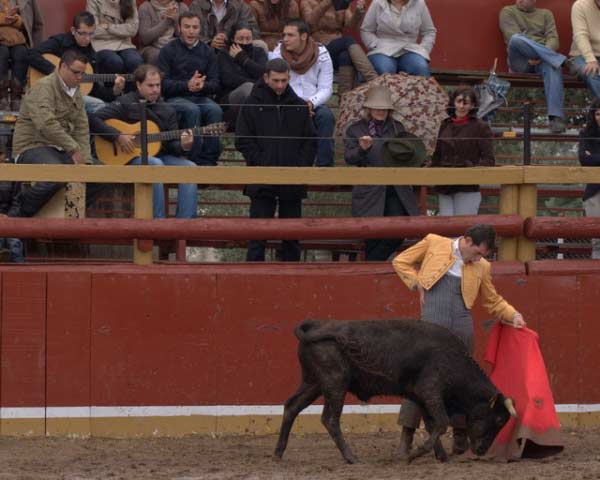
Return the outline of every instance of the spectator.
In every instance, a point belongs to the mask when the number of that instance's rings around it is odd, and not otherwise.
[[[0,181],[0,217],[4,217],[10,214],[11,210],[18,210],[17,200],[20,189],[20,182]],[[22,242],[16,238],[0,238],[0,250],[7,249],[10,262],[20,263],[24,262]],[[0,164],[8,162],[4,143],[0,141]]]
[[[174,107],[178,115],[180,126],[187,128],[222,121],[222,109],[209,97],[219,92],[219,81],[218,68],[215,51],[206,44],[200,40],[200,18],[194,12],[185,12],[179,16],[180,37],[173,40],[161,49],[159,56],[159,67],[164,75],[162,86],[163,94]],[[201,142],[195,140],[190,159],[198,165],[216,165],[220,154],[220,143],[218,137],[210,137]]]
[[[553,14],[549,9],[539,9],[535,7],[536,0],[515,0],[515,5],[506,6],[501,10],[499,23],[508,49],[508,61],[511,72],[520,73],[536,73],[541,75],[543,79],[549,119],[549,128],[554,133],[561,133],[565,131],[565,124],[563,108],[564,99],[562,65],[566,60],[565,56],[557,52],[559,45],[558,35]]]
[[[0,5],[0,110],[6,110],[19,111],[22,97],[27,79],[27,49],[39,44],[43,38],[43,20],[36,0],[25,1],[21,0],[1,0]],[[11,80],[8,80],[9,69],[12,71]],[[10,90],[10,102],[9,99],[9,88]]]
[[[246,103],[241,109],[237,120],[235,146],[243,155],[248,166],[279,166],[292,167],[311,166],[316,152],[315,132],[306,102],[297,96],[289,85],[290,77],[290,67],[283,59],[273,59],[268,62],[262,79],[258,81]],[[278,218],[301,218],[302,199],[306,197],[306,187],[301,185],[247,185],[243,193],[251,198],[250,218],[273,218],[278,207]],[[300,257],[300,243],[296,240],[283,240],[282,245],[282,260],[287,261],[298,261]],[[248,243],[247,261],[264,261],[266,241],[253,240]]]
[[[573,36],[573,40],[570,52],[572,70],[581,77],[596,98],[600,98],[600,68],[599,64],[600,56],[600,0],[576,0],[572,6],[571,17]]]
[[[443,121],[439,132],[436,147],[431,162],[431,167],[457,167],[494,166],[495,162],[492,143],[492,133],[488,124],[476,117],[478,105],[478,100],[474,90],[469,87],[459,87],[451,93],[448,109],[449,118]],[[462,215],[477,215],[482,196],[478,185],[453,185],[451,186],[438,186],[434,188],[438,194],[439,214],[443,216]]]
[[[266,42],[269,51],[273,50],[281,40],[285,21],[290,18],[296,18],[300,16],[298,4],[296,0],[251,0],[249,4],[255,16],[261,34],[261,38]]]
[[[481,295],[481,304],[493,317],[500,318],[502,323],[517,328],[522,328],[526,325],[522,315],[495,290],[492,280],[490,263],[484,258],[494,249],[496,238],[495,230],[490,225],[474,225],[468,229],[463,236],[453,239],[431,234],[413,246],[398,255],[392,262],[394,270],[409,289],[418,291],[421,308],[421,321],[433,323],[449,329],[460,338],[472,355],[473,349],[473,323],[471,310],[476,299]],[[421,415],[419,405],[405,398],[399,416],[399,424],[403,426],[400,443],[400,455],[405,458],[410,451],[415,429],[419,426]],[[469,446],[464,415],[454,415],[449,421],[453,431],[453,454],[461,454],[465,452]]]
[[[109,119],[116,119],[129,123],[135,123],[141,120],[141,110],[138,103],[142,100],[146,100],[147,119],[157,124],[161,132],[178,130],[177,114],[170,104],[161,101],[161,76],[158,67],[144,63],[133,72],[137,91],[128,93],[91,116],[90,123],[93,131],[111,140],[122,150],[130,153],[135,147],[132,136],[122,132],[104,122]],[[148,165],[187,166],[195,166],[190,160],[179,158],[182,153],[191,149],[193,142],[193,135],[188,131],[184,131],[179,138],[163,142],[160,156],[148,158]],[[198,189],[196,183],[181,183],[178,188],[178,198],[176,216],[180,218],[194,218],[197,214],[197,207]],[[163,185],[158,183],[153,185],[153,213],[155,218],[166,218],[164,190]],[[136,157],[127,164],[132,165],[141,165],[141,157]]]
[[[342,34],[344,30],[357,31],[365,15],[365,0],[357,0],[354,12],[349,9],[350,2],[343,3],[344,9],[337,9],[331,0],[303,0],[301,4],[302,17],[309,25],[312,38],[316,41],[326,46],[332,60],[334,69],[338,72],[338,93],[343,93],[354,88],[356,71],[360,72],[366,82],[375,78],[377,74],[362,48],[356,42],[352,36]]]
[[[591,167],[600,167],[600,98],[596,98],[592,103],[588,112],[585,128],[581,130],[579,142],[579,160],[582,166]],[[591,217],[600,217],[600,184],[588,184],[585,189],[583,199],[586,216]],[[600,239],[594,238],[592,241],[592,259],[600,259]]]
[[[139,43],[141,50],[141,55],[145,63],[158,64],[158,56],[161,48],[179,35],[178,21],[181,14],[189,10],[186,4],[179,0],[145,0],[139,7]]]
[[[20,114],[15,125],[12,150],[16,157],[17,163],[34,164],[93,164],[90,149],[88,121],[82,96],[78,88],[87,64],[87,57],[76,50],[68,50],[61,58],[58,69],[38,81],[24,98]],[[49,182],[36,182],[31,188],[22,191],[17,197],[18,209],[9,211],[10,216],[32,216],[59,190],[63,187],[65,183]],[[88,184],[87,188],[86,201],[89,206],[102,187],[96,184]]]
[[[201,40],[210,44],[213,48],[218,49],[224,48],[226,44],[227,34],[235,23],[244,23],[250,26],[253,30],[254,44],[267,50],[267,46],[263,41],[257,40],[260,36],[260,32],[255,18],[250,7],[246,4],[245,0],[192,0],[190,7],[190,11],[196,14],[202,19]]]
[[[269,56],[271,58],[283,58],[291,67],[290,85],[298,96],[308,103],[319,138],[316,166],[321,167],[333,166],[334,160],[334,142],[332,137],[336,119],[326,103],[332,95],[333,87],[333,66],[329,53],[325,47],[316,43],[310,36],[308,25],[301,19],[291,19],[285,22],[283,34],[283,40]]]
[[[402,124],[392,118],[393,107],[390,90],[385,85],[370,88],[363,106],[364,110],[364,118],[354,123],[347,128],[344,144],[345,163],[360,167],[382,167],[387,166],[384,160],[384,148],[391,139],[405,139],[403,145],[406,149],[407,160],[419,167],[425,158],[425,148],[422,142],[415,137],[410,139]],[[415,196],[411,186],[355,185],[352,192],[352,215],[356,217],[418,215],[419,213]],[[365,241],[365,260],[370,261],[386,261],[402,243],[404,239],[373,239]]]
[[[88,59],[88,63],[96,70],[96,54],[91,44],[91,38],[95,31],[95,18],[90,12],[84,11],[74,15],[72,26],[69,33],[63,33],[52,36],[34,48],[29,50],[28,59],[29,65],[42,74],[48,75],[55,70],[54,64],[44,58],[43,54],[52,54],[59,58],[68,50],[73,49],[79,51]],[[122,93],[125,85],[125,80],[122,76],[116,75],[114,85],[110,88],[100,83],[95,83],[90,93],[84,97],[86,111],[90,113],[104,106],[104,102],[109,102]]]
[[[96,22],[96,29],[92,41],[92,45],[97,54],[97,62],[101,73],[132,73],[143,61],[140,55],[132,42],[133,37],[138,33],[138,13],[135,0],[87,0],[86,10],[94,15]]]
[[[366,15],[361,27],[361,38],[367,48],[369,58],[378,74],[404,72],[408,74],[429,77],[430,73],[429,66],[430,54],[436,38],[436,29],[424,0],[373,0],[367,11]],[[422,37],[419,44],[418,37]]]
[[[234,126],[240,106],[250,94],[256,81],[262,78],[267,60],[267,54],[263,49],[252,44],[253,36],[252,30],[248,24],[239,23],[234,25],[229,33],[226,47],[218,51],[217,56],[221,81],[221,91],[220,104],[225,108],[225,117],[230,124]]]

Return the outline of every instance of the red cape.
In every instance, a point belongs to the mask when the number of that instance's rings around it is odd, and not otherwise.
[[[498,435],[488,453],[492,456],[509,460],[524,457],[539,458],[559,453],[564,447],[561,439],[560,428],[543,358],[539,349],[537,333],[527,328],[517,329],[496,323],[491,332],[484,359],[493,366],[490,378],[495,385],[504,395],[514,399],[518,419],[511,418]]]

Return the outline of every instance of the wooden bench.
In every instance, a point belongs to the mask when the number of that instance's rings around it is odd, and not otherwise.
[[[459,85],[461,84],[472,85],[483,82],[490,76],[490,71],[473,71],[433,69],[431,71],[432,76],[442,85]],[[505,72],[496,72],[497,77],[507,80],[511,83],[511,87],[534,88],[543,87],[543,81],[541,76],[537,74],[525,74]],[[563,76],[564,88],[585,88],[585,84],[576,76],[568,74]]]

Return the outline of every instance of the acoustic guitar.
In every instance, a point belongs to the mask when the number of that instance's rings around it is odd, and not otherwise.
[[[117,142],[110,141],[97,135],[94,138],[97,157],[104,165],[125,165],[134,158],[141,156],[140,136],[141,122],[129,123],[115,119],[109,119],[104,122],[124,134],[133,136],[136,147],[134,151],[129,153],[125,152],[119,147]],[[181,134],[185,131],[191,131],[194,136],[219,136],[225,133],[227,129],[227,122],[221,122],[215,123],[200,127],[196,127],[188,129],[173,130],[161,132],[157,124],[151,121],[147,121],[148,156],[155,156],[161,149],[161,142],[180,138]]]
[[[92,65],[88,63],[80,85],[80,91],[83,96],[89,95],[95,82],[114,82],[115,76],[116,74],[100,74],[94,73]],[[38,81],[46,76],[46,75],[31,67],[28,69],[29,87],[30,88]],[[52,54],[42,54],[43,57],[57,68],[60,62],[60,58]],[[126,81],[133,81],[133,74],[117,74],[119,75],[124,77]]]

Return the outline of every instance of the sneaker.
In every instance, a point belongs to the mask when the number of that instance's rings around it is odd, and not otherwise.
[[[557,134],[564,133],[566,129],[566,125],[565,120],[559,117],[554,117],[549,120],[549,128],[552,133]]]

